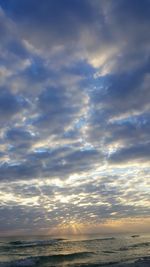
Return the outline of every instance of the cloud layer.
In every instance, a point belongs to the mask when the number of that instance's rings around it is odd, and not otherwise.
[[[148,217],[149,213],[148,185],[149,175],[150,147],[149,137],[150,133],[150,92],[149,88],[150,78],[150,37],[149,33],[150,13],[150,0],[119,1],[75,0],[50,1],[24,0],[0,1],[0,58],[1,62],[0,71],[0,125],[1,129],[0,138],[0,199],[1,203],[0,214],[0,228],[4,231],[25,231],[33,228],[44,229],[51,227],[64,227],[68,224],[77,224],[91,222],[96,224],[114,220],[130,218]]]

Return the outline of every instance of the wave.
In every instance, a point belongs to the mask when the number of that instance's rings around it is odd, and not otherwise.
[[[35,246],[33,247],[40,246],[47,246],[54,245],[56,243],[61,242],[67,239],[63,239],[59,238],[60,239],[43,240],[26,241],[24,241],[16,240],[18,241],[12,241],[8,243],[9,244],[7,245],[12,247],[13,246],[18,248],[19,247],[31,247]]]
[[[42,266],[44,265],[41,264],[46,264],[45,266],[50,266],[52,265],[47,265],[48,264],[59,264],[66,261],[67,262],[72,261],[77,259],[87,257],[92,255],[90,254],[94,254],[93,252],[89,252],[85,251],[86,252],[80,252],[69,254],[64,254],[45,256],[35,257],[31,257],[24,259],[14,261],[10,262],[6,262],[0,263],[0,267],[35,267]],[[119,261],[102,262],[96,263],[75,263],[71,264],[72,267],[97,267],[110,266],[114,266],[131,267],[131,266],[128,261],[125,261],[121,260]],[[132,260],[133,263],[136,263],[132,266],[137,266],[136,264],[139,264],[138,266],[150,266],[150,257],[148,256],[146,257],[140,257],[139,259],[135,258],[134,261]],[[71,266],[69,265],[67,265],[67,266]]]
[[[147,247],[149,247],[150,246],[150,242],[145,242],[143,243],[139,243],[131,245],[127,247],[122,247],[118,250],[123,251],[124,251],[136,248]]]
[[[120,267],[122,266],[121,265],[118,266],[118,264],[122,263],[120,262],[122,261],[109,261],[111,262],[106,262],[92,263],[80,263],[82,264],[78,263],[80,264],[70,265],[73,267],[98,267],[111,266],[116,267],[117,264],[117,266]],[[122,267],[125,267],[124,264]]]
[[[114,251],[102,251],[103,253],[108,254],[117,253]]]
[[[150,242],[143,242],[145,243],[140,243],[134,244],[131,246],[129,246],[135,248],[138,247],[146,247],[150,246]]]
[[[34,259],[27,258],[27,259],[18,260],[10,262],[4,262],[0,263],[0,267],[22,267],[22,266],[26,267],[30,267],[35,266],[36,262],[35,260],[34,262]]]
[[[115,240],[115,238],[113,237],[109,237],[107,238],[100,238],[84,240],[78,240],[74,241],[62,238],[59,238],[47,240],[39,240],[25,241],[19,240],[7,242],[1,242],[1,248],[5,248],[10,249],[13,247],[18,248],[27,247],[31,247],[46,246],[50,246],[56,244],[60,242],[67,241],[72,243],[77,242],[83,243],[86,242],[97,242]]]
[[[87,243],[91,242],[95,242],[108,241],[114,240],[117,238],[113,237],[110,237],[106,238],[98,238],[92,239],[78,240],[71,241],[71,240],[68,242],[74,242],[72,243],[77,242],[81,243],[85,243],[89,242]]]
[[[116,266],[121,267],[138,267],[142,266],[149,267],[150,265],[150,258],[148,255],[147,257],[143,257],[138,259],[134,259],[134,262],[133,260],[131,265],[131,262],[125,261],[124,260],[118,261],[103,262],[102,264],[102,262],[98,263],[89,263],[91,264],[87,263],[71,265],[73,267],[103,267],[105,266],[118,267]]]
[[[102,238],[94,239],[94,241],[104,241],[115,240],[117,238],[113,237],[108,237],[110,238]]]
[[[140,235],[135,234],[135,235],[130,236],[133,238],[140,237]]]
[[[38,247],[51,246],[58,245],[56,244],[65,241],[67,241],[72,243],[77,242],[83,243],[90,242],[90,243],[94,242],[98,242],[114,240],[116,239],[113,237],[109,237],[111,238],[99,238],[86,240],[74,241],[61,238],[55,239],[45,240],[41,240],[25,241],[17,240],[15,241],[11,241],[7,243],[4,243],[4,245],[1,245],[0,250],[5,250],[9,249],[10,250],[14,248],[19,248],[17,249],[21,248]]]
[[[65,261],[72,261],[77,259],[89,257],[93,254],[95,253],[91,252],[85,251],[83,252],[78,252],[69,254],[65,254],[51,255],[45,256],[31,257],[14,261],[10,262],[6,262],[0,263],[0,267],[20,267],[25,266],[23,267],[36,266],[40,266],[40,264],[53,263],[59,263]]]

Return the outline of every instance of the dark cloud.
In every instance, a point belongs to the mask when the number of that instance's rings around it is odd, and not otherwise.
[[[108,136],[107,141],[108,143],[120,141],[126,145],[130,145],[138,143],[143,143],[148,141],[148,137],[150,133],[149,120],[147,114],[142,114],[142,116],[131,116],[130,121],[125,120],[117,123],[113,123],[109,124],[107,129],[108,131]]]
[[[148,143],[144,143],[146,144],[141,144],[134,146],[129,147],[121,149],[120,149],[115,153],[113,153],[110,157],[110,161],[113,163],[129,162],[132,161],[138,162],[139,161],[144,161],[142,162],[149,161],[150,159],[150,144]]]
[[[88,2],[83,0],[81,4],[79,0],[74,1],[74,0],[68,1],[70,0],[64,0],[61,4],[58,0],[54,1],[47,1],[47,0],[43,3],[39,1],[32,0],[32,2],[27,0],[28,1],[23,1],[21,2],[17,0],[13,1],[1,1],[2,7],[11,14],[15,14],[18,18],[22,18],[26,19],[27,15],[29,15],[29,18],[36,21],[36,23],[40,23],[39,22],[40,17],[42,21],[46,21],[46,23],[50,23],[51,21],[55,24],[58,19],[62,20],[60,19],[64,18],[65,20],[66,15],[68,15],[66,19],[70,16],[70,20],[73,13],[77,19],[78,18],[83,21],[88,22],[89,17],[91,13],[91,11],[90,6]]]
[[[43,81],[47,80],[47,79],[52,77],[55,76],[55,72],[52,70],[46,67],[44,62],[43,61],[43,60],[36,56],[32,59],[32,60],[31,64],[21,73],[22,77],[23,77],[29,81],[30,82],[34,84],[36,83],[36,84]],[[32,93],[34,92],[29,92]],[[37,92],[36,93],[37,95]]]
[[[33,179],[39,175],[40,175],[40,166],[35,165],[34,163],[25,161],[26,162],[20,163],[15,163],[13,164],[5,163],[0,166],[0,179],[1,181],[6,180],[8,181],[13,180]]]
[[[33,137],[30,132],[29,132],[23,128],[12,128],[8,130],[6,134],[6,139],[10,141],[11,142],[24,142],[22,143],[26,142],[29,142]]]
[[[20,56],[22,58],[26,58],[28,57],[28,53],[25,47],[22,42],[19,41],[21,40],[12,40],[14,39],[10,40],[5,48],[8,50],[9,50],[9,52],[17,56],[17,57]]]
[[[42,45],[50,47],[56,43],[60,44],[64,44],[64,40],[68,42],[68,40],[71,46],[72,42],[79,37],[81,30],[80,28],[89,25],[93,22],[94,18],[93,14],[94,12],[91,6],[88,1],[83,0],[82,2],[77,0],[64,0],[60,3],[58,0],[54,1],[44,1],[44,2],[32,0],[33,1],[15,1],[7,1],[2,3],[2,6],[9,15],[16,21],[22,23],[24,29],[23,33],[24,37],[28,38],[35,44],[37,42]],[[41,37],[45,39],[45,45],[41,43]],[[30,31],[27,29],[30,28]],[[32,27],[29,26],[32,25]]]
[[[19,154],[21,147],[15,147],[9,152],[15,153],[14,160],[18,152],[19,161],[17,157],[18,162],[3,163],[0,167],[0,180],[20,180],[33,179],[37,178],[41,179],[41,177],[52,179],[52,178],[57,177],[61,179],[66,179],[71,174],[78,172],[84,172],[93,168],[97,165],[101,165],[103,160],[102,156],[98,151],[94,150],[85,150],[85,151],[73,149],[68,148],[67,150],[62,150],[62,149],[54,151],[41,151],[30,154],[27,153],[28,145],[27,147],[23,145],[22,151],[22,157]]]
[[[37,101],[37,105],[39,114],[35,120],[33,121],[33,125],[41,129],[40,130],[40,131],[45,130],[54,134],[58,134],[59,135],[63,133],[66,127],[70,125],[81,116],[80,111],[82,114],[82,105],[84,105],[84,99],[80,98],[85,96],[84,95],[81,91],[81,95],[78,91],[74,92],[70,91],[69,93],[69,88],[65,89],[65,88],[50,87],[42,91],[42,92],[39,96]],[[44,126],[41,128],[42,124]]]
[[[141,2],[140,0],[136,0],[132,3],[128,0],[129,1],[125,1],[121,0],[122,1],[116,1],[118,2],[113,5],[113,12],[118,14],[117,15],[116,20],[119,24],[119,22],[123,22],[124,25],[127,25],[132,22],[132,23],[134,22],[139,23],[139,21],[143,21],[147,23],[150,19],[149,17],[150,11],[150,2],[149,0],[145,0]],[[125,19],[127,16],[129,19],[127,22]],[[109,1],[112,3],[113,3],[113,1]]]
[[[91,92],[91,102],[93,105],[93,109],[90,117],[89,124],[89,136],[91,141],[96,142],[100,140],[105,143],[108,144],[112,142],[120,142],[121,145],[125,142],[133,145],[140,142],[147,142],[150,129],[149,128],[149,100],[150,98],[148,82],[149,78],[149,65],[146,61],[145,65],[131,72],[132,73],[125,72],[121,74],[107,75],[106,76],[104,81],[102,81],[103,85],[103,88],[100,88],[97,84],[97,88]]]
[[[3,143],[4,141],[7,147],[7,152],[11,159],[16,160],[14,159],[18,160],[25,159],[26,156],[25,156],[28,152],[28,151],[32,146],[33,143],[37,141],[37,137],[34,135],[24,127],[10,127],[4,134],[3,139]]]
[[[92,93],[91,97],[95,105],[100,106],[105,110],[105,111],[107,115],[108,112],[109,116],[118,115],[121,113],[137,111],[143,110],[146,105],[148,105],[148,99],[150,98],[149,91],[146,81],[146,74],[150,74],[150,68],[149,63],[146,62],[142,68],[135,70],[130,73],[126,72],[121,74],[110,75],[106,76],[105,80],[105,84],[103,90],[98,89],[93,92]]]
[[[1,88],[0,91],[0,117],[2,121],[5,120],[5,121],[8,120],[16,114],[20,112],[22,109],[27,108],[27,103],[24,97],[19,95],[12,94],[10,91],[5,88]]]

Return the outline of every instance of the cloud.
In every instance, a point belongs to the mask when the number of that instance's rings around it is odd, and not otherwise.
[[[1,88],[0,91],[0,117],[2,122],[3,122],[10,119],[12,117],[17,114],[22,110],[25,108],[27,108],[27,103],[24,97],[22,96],[12,94],[10,91],[4,88]]]
[[[52,179],[55,177],[62,179],[67,179],[69,175],[80,172],[85,172],[93,168],[98,165],[102,164],[103,157],[98,151],[94,150],[85,150],[85,151],[74,149],[69,148],[65,150],[59,149],[55,151],[48,150],[36,152],[32,153],[28,153],[28,146],[23,145],[23,147],[21,146],[11,149],[10,154],[11,156],[11,150],[13,158],[9,161],[5,163],[1,164],[0,169],[1,177],[1,181],[5,180],[9,181],[14,180],[29,180],[38,178],[41,179],[41,177]],[[12,160],[16,157],[16,161]],[[20,156],[20,149],[22,148],[21,152]]]
[[[7,131],[6,135],[6,139],[10,141],[11,142],[28,142],[33,138],[31,134],[31,133],[26,130],[22,128],[11,128],[11,129]]]
[[[144,143],[146,144],[141,144],[134,146],[117,150],[117,152],[112,154],[110,157],[110,161],[113,163],[119,163],[124,162],[137,161],[135,162],[141,161],[146,162],[144,161],[149,161],[150,157],[150,144],[148,143]]]
[[[1,128],[0,139],[0,177],[2,198],[1,219],[3,228],[11,229],[9,222],[12,218],[12,229],[27,229],[29,224],[34,228],[48,229],[49,225],[59,227],[60,216],[65,225],[65,220],[83,222],[92,221],[96,223],[123,218],[147,216],[149,211],[147,197],[147,181],[149,177],[149,128],[150,70],[149,25],[150,15],[149,0],[121,1],[64,0],[60,1],[15,0],[5,1],[1,0],[0,5],[0,31],[1,39],[0,48],[2,65],[0,69],[0,124]]]
[[[134,179],[137,176],[128,178],[125,183],[125,177],[117,177],[109,176],[107,177],[99,177],[91,184],[91,178],[87,181],[86,179],[83,184],[76,185],[75,183],[69,185],[65,184],[61,185],[44,184],[38,185],[38,183],[30,185],[26,183],[15,184],[11,183],[11,187],[6,188],[5,184],[1,188],[2,192],[1,197],[5,196],[5,203],[1,209],[3,216],[1,217],[1,223],[4,219],[8,223],[13,215],[12,224],[12,229],[17,229],[24,228],[24,230],[29,230],[28,222],[30,222],[32,226],[39,228],[39,229],[45,227],[47,230],[49,223],[53,229],[56,226],[65,225],[66,219],[71,222],[74,218],[79,223],[85,223],[92,219],[93,223],[97,224],[111,218],[111,220],[122,219],[127,217],[148,216],[149,212],[148,195],[142,191],[138,191],[141,186],[135,187]],[[3,227],[4,230],[8,230],[10,225],[6,223]],[[129,189],[128,184],[130,181],[133,187]],[[118,181],[120,182],[120,186],[118,186]]]
[[[78,1],[70,0],[72,1],[64,0],[62,4],[58,1],[45,1],[43,4],[40,0],[39,2],[33,0],[32,2],[27,0],[20,3],[20,1],[12,1],[2,4],[2,6],[5,10],[11,17],[14,20],[18,23],[19,22],[23,28],[23,32],[22,35],[25,39],[29,39],[33,44],[38,44],[41,48],[46,47],[50,48],[57,44],[58,45],[65,45],[66,42],[69,42],[71,46],[74,41],[78,39],[80,34],[79,28],[83,27],[90,24],[94,19],[93,14],[93,9],[91,9],[91,6],[88,1]],[[28,17],[28,20],[25,18]],[[43,43],[42,38],[44,41]],[[29,26],[32,25],[32,27]]]

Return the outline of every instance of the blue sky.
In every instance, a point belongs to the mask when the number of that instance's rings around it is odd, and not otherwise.
[[[107,232],[130,230],[143,231],[149,231],[149,193],[150,129],[150,36],[149,32],[150,18],[150,0],[100,0],[20,0],[0,0],[0,62],[0,164],[0,232],[6,234],[54,233]]]

